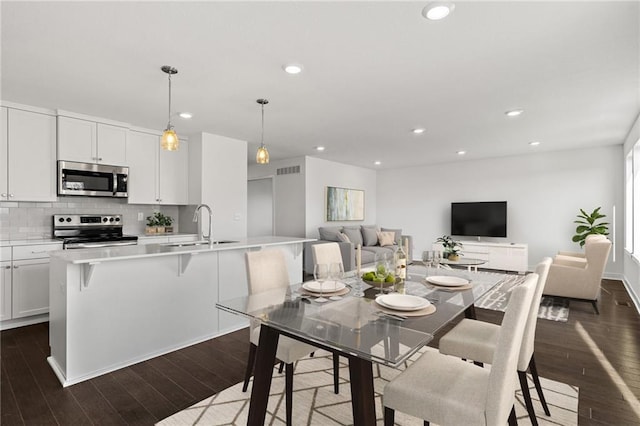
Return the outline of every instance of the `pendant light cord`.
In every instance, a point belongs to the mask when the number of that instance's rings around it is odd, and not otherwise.
[[[168,114],[168,124],[167,129],[171,130],[171,120],[170,122],[171,114],[171,73],[168,74],[169,86],[169,95]]]
[[[261,143],[261,147],[264,147],[264,103],[262,103],[261,106],[262,124]]]

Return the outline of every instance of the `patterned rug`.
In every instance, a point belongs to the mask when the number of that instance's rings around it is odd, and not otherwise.
[[[348,365],[345,359],[341,358],[340,378],[341,376],[340,394],[333,394],[333,371],[331,355],[327,352],[318,350],[313,358],[308,357],[296,362],[294,377],[293,412],[293,424],[312,426],[339,426],[352,424],[352,417]],[[166,426],[205,425],[246,425],[251,387],[246,393],[242,392],[242,382],[231,387],[161,421],[157,425]],[[554,381],[540,378],[552,417],[545,416],[537,398],[537,394],[530,379],[531,390],[539,425],[577,426],[578,388]],[[284,373],[279,375],[275,367],[265,425],[285,425]],[[374,364],[374,383],[376,399],[377,425],[383,425],[382,414],[381,395],[385,385],[425,351],[434,348],[426,348],[416,354],[401,367],[397,369]],[[516,411],[519,425],[531,425],[518,387],[516,398]],[[396,424],[404,426],[422,426],[423,421],[396,411]]]
[[[508,278],[485,295],[485,296],[475,303],[475,307],[500,311],[504,312],[508,303],[510,291],[514,286],[522,282],[524,276],[520,275],[513,275]],[[569,299],[549,296],[543,296],[539,307],[538,318],[554,321],[567,322],[569,314]]]

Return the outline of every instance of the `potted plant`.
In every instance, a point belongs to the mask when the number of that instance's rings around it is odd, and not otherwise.
[[[145,232],[148,234],[159,234],[167,232],[173,232],[172,224],[174,219],[159,212],[155,212],[152,216],[147,217],[147,226]]]
[[[609,223],[605,222],[596,222],[599,220],[606,217],[606,215],[600,213],[601,206],[592,211],[589,215],[582,209],[580,209],[580,214],[577,215],[578,220],[573,221],[578,225],[575,230],[576,234],[572,237],[572,241],[580,244],[580,247],[584,247],[586,236],[593,234],[609,235],[608,228]]]
[[[450,236],[446,236],[439,237],[436,242],[440,243],[444,246],[443,256],[449,260],[454,261],[458,261],[460,254],[459,252],[462,248],[462,244],[460,241],[456,241]]]

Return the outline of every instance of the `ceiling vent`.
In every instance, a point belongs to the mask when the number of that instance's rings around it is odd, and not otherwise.
[[[300,172],[300,167],[301,166],[297,165],[295,166],[291,166],[277,169],[277,175],[295,174],[299,174]]]

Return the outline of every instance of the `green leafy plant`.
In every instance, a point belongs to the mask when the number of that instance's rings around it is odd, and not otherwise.
[[[152,216],[147,216],[147,226],[151,227],[154,226],[171,226],[174,220],[174,219],[159,212],[155,212]]]
[[[579,243],[582,248],[584,246],[586,237],[593,234],[609,235],[608,230],[609,222],[596,222],[607,216],[600,213],[601,207],[598,207],[589,214],[582,209],[580,209],[580,214],[576,215],[579,220],[575,220],[574,223],[578,224],[575,231],[577,234],[572,237],[572,241]]]
[[[440,237],[435,241],[442,244],[444,248],[444,256],[455,255],[459,255],[459,251],[464,247],[460,241],[456,241],[450,236],[445,235],[445,236]]]

